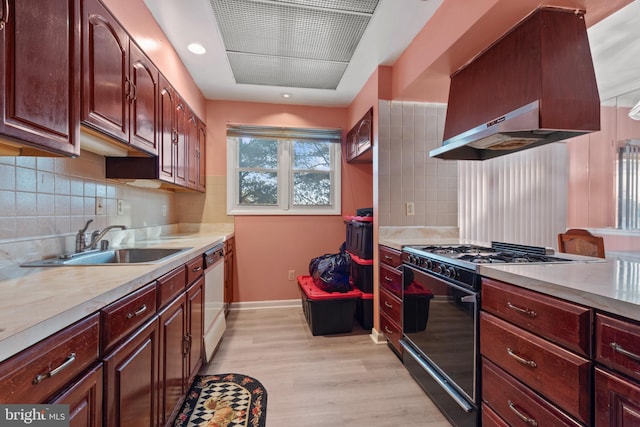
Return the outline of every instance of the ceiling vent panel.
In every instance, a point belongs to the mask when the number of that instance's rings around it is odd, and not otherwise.
[[[240,84],[249,84],[319,89],[336,89],[347,67],[347,63],[275,57],[247,54],[230,53],[228,55],[236,82]]]
[[[274,85],[266,82],[281,81],[277,86],[336,89],[339,82],[368,24],[379,0],[366,0],[357,2],[341,0],[210,0],[221,33],[236,82],[265,85]],[[262,64],[267,69],[254,69]],[[280,75],[261,75],[263,71],[267,74],[276,73]],[[292,83],[298,80],[302,86]],[[304,75],[296,76],[300,71]]]

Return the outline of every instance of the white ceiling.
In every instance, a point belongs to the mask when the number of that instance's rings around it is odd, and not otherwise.
[[[336,90],[291,88],[241,84],[235,82],[222,40],[209,0],[144,0],[162,29],[207,99],[218,99],[278,103],[289,103],[301,105],[348,106],[378,65],[392,65],[444,0],[381,0],[341,81]],[[601,99],[605,100],[640,88],[640,0],[634,2],[592,27],[588,30]],[[185,46],[194,42],[202,43],[208,52],[204,55],[198,56],[189,52]],[[285,100],[281,97],[282,92],[292,93],[292,99]]]

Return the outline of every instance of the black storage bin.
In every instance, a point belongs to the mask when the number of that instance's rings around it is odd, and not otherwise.
[[[403,311],[403,330],[408,333],[413,333],[423,331],[426,329],[428,318],[430,301],[433,297],[432,292],[415,282],[413,282],[404,290],[403,295],[402,307]]]
[[[364,293],[369,293],[373,292],[373,260],[371,259],[366,260],[350,253],[351,258],[350,271],[350,279],[353,286]]]
[[[362,293],[356,304],[356,318],[363,329],[367,330],[371,330],[373,327],[373,293]]]
[[[346,217],[346,250],[351,253],[363,259],[373,259],[373,217]]]
[[[315,285],[311,276],[299,276],[297,278],[301,293],[303,311],[313,336],[324,335],[352,332],[356,303],[362,293],[358,290],[354,290],[344,293],[335,292],[331,293],[323,291]]]

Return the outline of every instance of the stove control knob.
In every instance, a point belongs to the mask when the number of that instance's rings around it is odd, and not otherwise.
[[[441,264],[434,264],[433,269],[433,271],[439,274],[443,274],[444,268],[445,267]]]
[[[456,271],[453,267],[446,268],[445,275],[450,278],[454,278],[457,276],[457,272]]]
[[[409,255],[409,262],[412,264],[417,264],[417,257],[413,255]]]

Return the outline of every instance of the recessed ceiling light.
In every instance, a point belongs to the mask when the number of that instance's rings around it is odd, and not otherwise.
[[[189,51],[195,54],[201,55],[207,52],[206,51],[206,50],[201,44],[197,43],[192,43],[187,46],[187,47]]]
[[[286,98],[291,98],[292,96],[292,94],[290,93],[281,93],[281,97]]]

